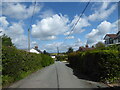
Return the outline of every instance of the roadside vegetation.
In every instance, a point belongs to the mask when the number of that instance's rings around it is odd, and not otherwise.
[[[49,56],[45,54],[40,54],[32,53],[22,50],[17,49],[12,43],[10,38],[4,35],[3,37],[2,35],[2,83],[3,87],[9,86],[12,83],[21,79],[22,79],[28,75],[44,67],[54,63],[54,60]]]
[[[87,50],[87,49],[84,51],[79,51],[73,52],[68,54],[68,62],[70,63],[71,67],[77,68],[79,71],[79,72],[92,78],[93,80],[98,81],[109,83],[120,83],[120,45],[114,45],[106,47],[103,45],[105,44],[103,44],[99,42],[100,43],[97,43],[94,49],[91,49]]]

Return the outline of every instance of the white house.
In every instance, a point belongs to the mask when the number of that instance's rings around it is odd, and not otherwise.
[[[114,37],[113,43],[116,44],[120,44],[120,31],[115,35],[117,35],[115,39]]]
[[[57,57],[55,55],[51,55],[51,58],[55,59]]]
[[[104,38],[105,42],[106,45],[119,44],[120,44],[120,31],[116,34],[106,34]]]
[[[38,48],[38,46],[33,47],[35,48],[30,49],[31,54],[32,53],[36,53],[38,54],[42,53]]]
[[[35,53],[39,54],[39,52],[33,48],[31,49],[30,50],[31,53]]]

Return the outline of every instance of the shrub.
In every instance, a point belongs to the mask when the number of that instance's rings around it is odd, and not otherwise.
[[[58,55],[56,56],[57,60],[58,61],[67,61],[68,56],[66,55]]]
[[[118,51],[110,50],[91,50],[93,51],[79,52],[75,52],[68,55],[68,59],[70,63],[70,65],[79,69],[80,71],[81,72],[85,74],[90,76],[91,77],[95,79],[93,80],[99,81],[104,80],[102,81],[113,79],[115,77],[120,77],[120,56],[119,58],[120,53]]]
[[[41,68],[49,65],[55,62],[53,60],[50,56],[42,54],[40,54],[31,53],[21,50],[19,50],[13,47],[9,47],[3,46],[2,49],[2,65],[3,69],[2,67],[3,81],[3,86],[8,84],[9,83],[16,81],[23,78],[24,77],[32,72],[33,72]]]

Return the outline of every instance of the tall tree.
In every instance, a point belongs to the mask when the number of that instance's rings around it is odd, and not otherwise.
[[[43,52],[43,54],[50,55],[45,49]]]
[[[94,46],[97,48],[101,48],[105,47],[105,44],[101,42],[99,42]]]
[[[73,48],[71,47],[70,46],[67,52],[68,53],[72,53],[73,52]]]
[[[10,37],[9,37],[4,34],[2,37],[2,45],[5,46],[14,46],[12,42]]]

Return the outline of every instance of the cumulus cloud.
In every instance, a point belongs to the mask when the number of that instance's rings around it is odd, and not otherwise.
[[[27,36],[24,35],[23,23],[21,22],[15,23],[11,23],[13,24],[9,25],[9,22],[8,22],[6,17],[0,17],[0,25],[2,25],[2,27],[0,27],[0,31],[2,31],[2,34],[1,35],[5,34],[11,38],[13,43],[13,45],[14,43],[16,47],[23,49],[27,48]]]
[[[5,32],[5,30],[9,24],[9,23],[6,18],[7,17],[2,16],[4,17],[0,17],[0,27],[1,25],[0,29],[1,33],[0,31],[0,36],[2,36]]]
[[[117,4],[110,5],[112,6],[108,8],[108,7],[110,4],[110,2],[103,2],[100,8],[97,8],[97,10],[94,10],[96,11],[92,14],[88,16],[88,19],[91,21],[100,20],[104,20],[106,18],[116,9],[117,5]]]
[[[18,22],[20,23],[12,23],[12,25],[8,27],[8,30],[6,30],[8,35],[11,37],[15,37],[24,33],[24,30],[22,26],[22,23]]]
[[[7,27],[9,24],[7,20],[6,21],[6,17],[2,16],[4,17],[0,17],[0,23],[2,27]]]
[[[80,47],[81,45],[85,45],[84,44],[80,39],[79,37],[75,42],[75,46],[74,44],[75,47]]]
[[[34,7],[34,5],[33,4],[28,7],[26,5],[19,3],[15,3],[9,2],[11,3],[3,3],[2,6],[2,14],[8,16],[12,18],[21,19],[25,19],[32,16],[33,11]],[[42,6],[43,5],[36,4],[35,11],[34,13],[36,14],[37,13],[41,10]]]
[[[47,10],[41,13],[42,14],[38,17],[42,18],[45,18],[50,17],[54,15],[54,12],[50,9],[48,10]]]
[[[59,50],[61,52],[66,52],[67,51],[69,47],[71,47],[70,43],[69,45],[68,45],[62,42],[52,42],[54,43],[50,43],[43,46],[44,49],[48,52],[53,52],[53,53],[57,52],[57,46]]]
[[[50,43],[43,46],[44,50],[46,50],[48,52],[57,52],[57,47],[59,47],[64,43],[62,42],[52,42],[54,43]]]
[[[76,39],[75,42],[67,44],[68,43],[59,42],[55,42],[47,44],[43,46],[44,50],[48,51],[49,52],[55,52],[53,53],[57,52],[57,47],[58,47],[60,52],[67,52],[69,47],[71,47],[75,50],[78,50],[79,47],[84,44],[78,37],[77,41]]]
[[[18,23],[12,23],[12,25],[8,27],[7,31],[6,29],[6,33],[10,38],[11,36],[12,41],[15,45],[16,46],[19,48],[23,48],[21,49],[26,48],[27,48],[27,36],[24,35],[24,30],[22,25],[24,25],[20,22]]]
[[[74,32],[71,32],[71,34],[74,33],[81,33],[85,31],[86,30],[82,28],[90,26],[90,22],[89,24],[87,17],[84,16],[83,18],[80,18],[79,22],[78,20],[79,16],[77,15],[76,15],[69,25],[69,27],[73,28],[75,23],[78,21],[78,22],[75,27],[74,30]],[[70,34],[70,31],[68,31],[63,34],[65,35],[69,35]]]
[[[31,32],[33,37],[38,38],[42,40],[51,40],[56,39],[56,36],[62,34],[68,30],[69,28],[67,24],[69,21],[69,19],[65,16],[56,14],[50,17],[45,18],[40,21],[37,22],[37,24],[32,25],[32,32]]]
[[[74,36],[69,36],[67,37],[65,38],[67,39],[74,39]]]
[[[92,29],[92,31],[86,35],[88,45],[89,44],[94,44],[99,41],[102,41],[103,43],[103,38],[105,34],[109,33],[113,33],[118,32],[115,30],[119,30],[117,28],[116,22],[117,24],[117,21],[112,23],[111,23],[107,21],[104,21],[102,22],[98,25],[96,29]]]

